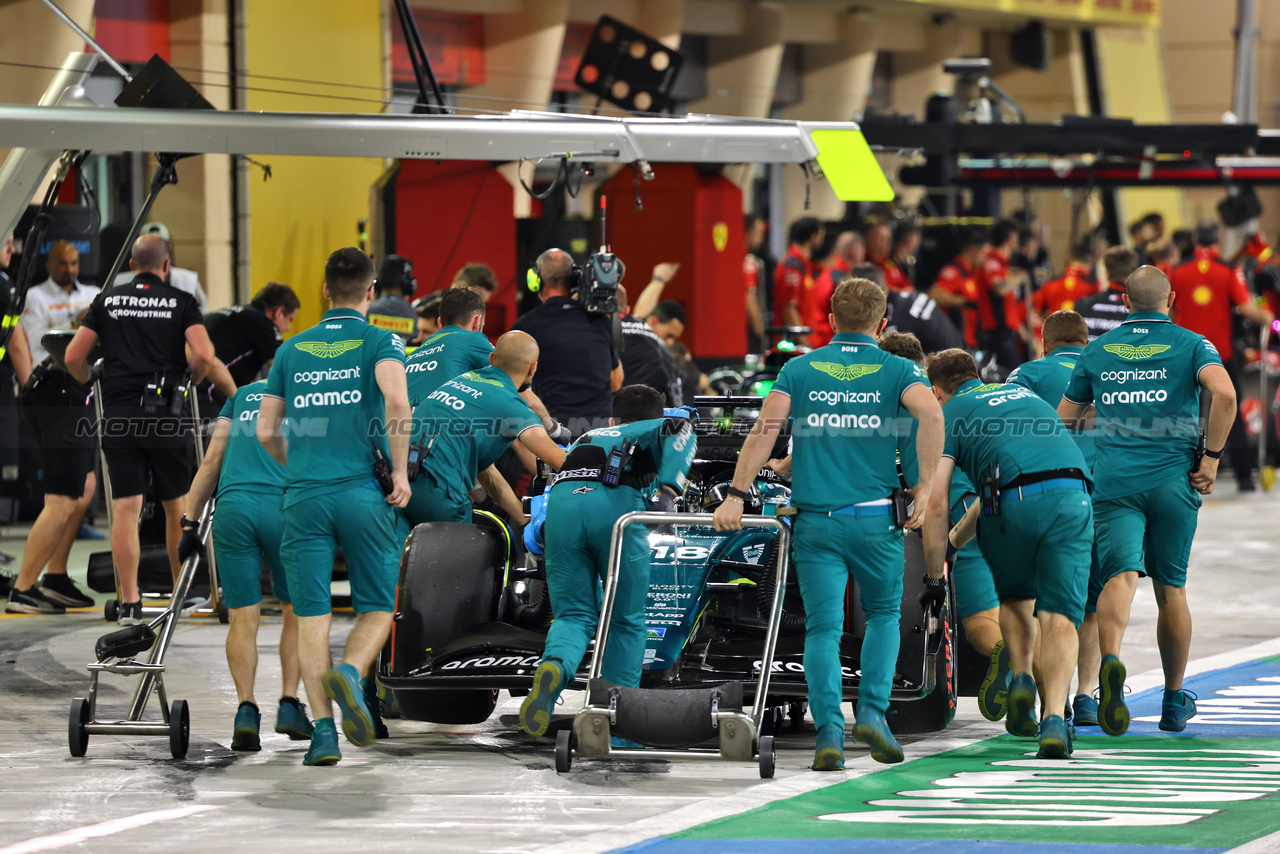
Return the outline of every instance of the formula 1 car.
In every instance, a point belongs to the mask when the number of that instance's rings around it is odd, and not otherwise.
[[[395,622],[379,666],[379,683],[392,690],[403,718],[452,724],[477,723],[490,717],[501,689],[519,697],[528,692],[552,616],[541,558],[516,566],[517,545],[506,526],[493,515],[477,512],[472,523],[427,523],[415,527],[403,551]],[[686,688],[741,681],[748,702],[753,699],[773,589],[771,568],[778,559],[775,532],[757,527],[722,534],[707,526],[675,524],[650,528],[651,576],[646,615],[648,631],[642,687]],[[906,537],[900,652],[888,719],[895,733],[941,731],[953,719],[957,697],[956,634],[953,590],[939,612],[925,613],[918,601],[924,573],[923,545],[918,533]],[[759,413],[761,398],[697,398],[699,449],[683,504],[688,513],[709,513],[724,498],[741,445]],[[803,718],[807,693],[803,667],[804,610],[794,574],[785,593],[785,607],[768,690],[766,725],[779,726],[788,713],[797,726]],[[845,700],[856,701],[864,622],[851,579],[841,652]],[[774,514],[789,502],[790,486],[765,469],[757,479],[748,513]],[[585,690],[589,653],[571,688]],[[780,437],[775,456],[785,456],[787,436]]]

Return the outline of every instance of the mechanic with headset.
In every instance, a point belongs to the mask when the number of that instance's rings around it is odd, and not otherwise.
[[[418,284],[413,274],[413,266],[411,260],[395,255],[389,255],[382,261],[375,282],[376,297],[369,308],[368,324],[388,330],[400,337],[402,343],[409,344],[417,335],[417,314],[410,303]]]
[[[200,381],[217,360],[194,297],[165,283],[170,264],[169,250],[163,234],[143,234],[133,244],[130,264],[135,276],[129,283],[114,285],[101,292],[90,306],[65,353],[66,368],[80,384],[92,382],[88,358],[96,343],[101,343],[104,371],[101,377],[103,411],[102,442],[112,493],[112,550],[122,596],[118,621],[123,627],[144,622],[137,579],[140,556],[138,525],[147,491],[163,505],[167,521],[166,534],[171,570],[175,583],[181,567],[176,552],[181,533],[181,518],[194,467],[194,438],[188,422],[191,383]]]
[[[225,651],[239,702],[233,725],[232,751],[259,751],[261,714],[255,701],[254,686],[258,660],[257,639],[262,596],[261,570],[264,560],[269,567],[274,595],[281,602],[284,623],[279,647],[283,684],[274,730],[296,740],[311,739],[314,729],[297,697],[300,680],[297,624],[281,560],[285,468],[265,451],[255,432],[266,382],[259,381],[243,386],[223,405],[201,466],[192,483],[183,520],[184,532],[179,545],[179,560],[184,560],[200,547],[198,531],[207,502],[217,489],[217,505],[212,527],[223,597],[231,616]]]
[[[1006,730],[1018,737],[1039,737],[1041,758],[1061,759],[1071,755],[1071,737],[1063,716],[1077,654],[1077,630],[1083,617],[1094,528],[1089,493],[1092,482],[1083,456],[1051,407],[1030,390],[1015,384],[982,384],[972,355],[958,348],[931,355],[927,373],[947,420],[946,438],[925,523],[925,551],[928,576],[944,591],[944,563],[948,545],[948,495],[953,471],[959,469],[978,487],[980,500],[962,518],[953,545],[964,545],[976,527],[979,546],[991,569],[1000,602],[1000,631],[1008,650],[1012,674],[1007,692]],[[1038,634],[1040,638],[1040,667],[1044,688],[1044,703],[1038,727],[1035,713],[1036,685],[1031,671]]]
[[[1205,337],[1170,322],[1175,293],[1167,276],[1155,267],[1141,266],[1129,277],[1123,299],[1130,312],[1119,326],[1090,343],[1079,359],[1057,410],[1069,426],[1088,416],[1089,405],[1096,406],[1097,471],[1102,474],[1095,494],[1097,549],[1104,583],[1097,610],[1101,662],[1098,719],[1103,731],[1116,736],[1126,731],[1130,717],[1123,697],[1126,670],[1118,657],[1138,578],[1150,574],[1159,611],[1157,638],[1166,680],[1159,729],[1179,733],[1196,711],[1194,697],[1182,689],[1191,638],[1191,619],[1185,595],[1186,573],[1202,495],[1212,493],[1220,459],[1236,413],[1236,390],[1215,346]],[[1199,431],[1201,388],[1213,395],[1206,434]]]
[[[943,438],[943,418],[921,369],[906,359],[883,352],[875,341],[886,326],[886,295],[879,285],[862,277],[842,280],[832,295],[832,343],[786,363],[740,453],[730,499],[715,510],[716,530],[739,530],[748,488],[767,459],[784,420],[792,418],[792,502],[797,510],[794,547],[797,575],[807,616],[804,662],[810,706],[818,733],[813,770],[843,770],[845,741],[839,644],[845,618],[844,601],[849,574],[856,578],[866,623],[854,737],[870,745],[872,758],[881,762],[901,762],[904,756],[885,719],[898,654],[900,609],[903,590],[904,529],[917,529],[923,519]],[[898,496],[897,452],[899,419],[907,416],[920,422],[916,443],[921,475],[913,491],[915,510],[908,517]]]
[[[698,446],[688,418],[665,419],[662,394],[648,386],[634,385],[623,387],[614,397],[609,426],[590,431],[575,442],[556,477],[550,481],[544,532],[547,581],[554,617],[531,690],[519,709],[521,728],[536,737],[546,733],[557,698],[573,678],[599,622],[601,588],[607,572],[614,524],[626,513],[648,509],[674,513],[676,497],[682,494]],[[645,526],[635,525],[625,531],[611,628],[603,664],[603,679],[619,686],[638,687],[642,669],[646,637],[644,614],[648,590],[650,555]],[[656,487],[652,504],[644,497]]]
[[[950,565],[955,585],[957,610],[964,624],[969,643],[992,662],[978,693],[979,710],[989,720],[1000,720],[1005,712],[1005,695],[1009,673],[1009,660],[999,629],[999,602],[989,568],[976,542],[969,542],[951,558]],[[885,352],[908,359],[923,369],[927,365],[923,348],[915,334],[886,330],[879,338],[879,345]],[[907,429],[900,434],[899,449],[900,467],[905,486],[917,482],[919,469],[915,446],[918,421],[906,419]],[[950,501],[954,521],[958,523],[977,494],[962,474],[958,472],[952,478]],[[935,588],[926,588],[921,597],[922,605],[937,596]]]
[[[1073,310],[1058,310],[1045,318],[1041,332],[1045,352],[1041,358],[1021,365],[1010,374],[1006,381],[1027,387],[1052,406],[1058,406],[1079,358],[1088,343],[1088,328],[1083,318]],[[1071,721],[1077,726],[1097,726],[1097,703],[1092,694],[1096,686],[1100,662],[1100,653],[1098,649],[1097,601],[1103,587],[1096,546],[1092,552],[1090,575],[1084,617],[1078,633],[1079,647],[1077,662],[1079,681],[1071,706]],[[1096,458],[1093,435],[1083,430],[1071,429],[1070,433],[1084,457],[1088,472],[1093,472]]]
[[[260,405],[257,435],[272,457],[285,466],[287,492],[283,505],[282,561],[298,624],[298,656],[306,693],[316,719],[304,765],[334,765],[341,759],[331,700],[342,708],[344,733],[357,747],[372,744],[378,727],[364,697],[371,683],[361,684],[388,636],[394,611],[401,549],[408,532],[397,509],[408,502],[409,405],[404,372],[404,347],[400,338],[365,322],[373,291],[373,264],[363,251],[350,247],[334,251],[326,262],[324,293],[332,306],[316,326],[287,340],[278,351]],[[349,572],[352,602],[357,618],[348,637],[341,665],[330,667],[331,582],[336,545],[342,546]]]
[[[538,367],[538,346],[531,336],[514,330],[500,337],[485,367],[459,374],[432,391],[414,410],[410,456],[411,497],[404,512],[411,526],[431,521],[469,522],[472,514],[468,491],[478,481],[512,520],[524,521],[521,503],[493,465],[515,440],[557,470],[564,460],[564,450],[549,437],[541,419],[521,395],[528,387]],[[471,291],[457,290],[476,298]]]

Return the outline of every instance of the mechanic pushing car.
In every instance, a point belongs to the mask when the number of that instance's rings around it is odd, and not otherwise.
[[[361,683],[388,637],[394,609],[401,547],[408,532],[395,508],[405,506],[410,495],[407,471],[410,414],[404,372],[404,347],[400,338],[364,320],[372,298],[373,267],[368,255],[353,247],[336,250],[326,262],[324,295],[333,304],[317,325],[285,342],[278,351],[261,401],[257,435],[270,454],[286,468],[287,492],[283,507],[282,561],[299,628],[298,656],[307,697],[317,718],[304,765],[332,765],[341,760],[331,700],[342,708],[344,734],[356,746],[368,746],[375,739],[375,722],[366,703]],[[329,641],[331,617],[331,582],[336,545],[342,546],[349,571],[352,601],[357,617],[347,641],[342,664],[332,668]]]
[[[1098,719],[1103,731],[1115,736],[1125,732],[1131,719],[1123,697],[1126,671],[1118,657],[1139,575],[1150,575],[1159,612],[1157,638],[1166,680],[1159,729],[1179,733],[1196,711],[1194,698],[1181,688],[1193,630],[1185,595],[1186,571],[1202,498],[1213,491],[1219,462],[1236,413],[1236,390],[1213,344],[1201,335],[1173,324],[1169,318],[1175,297],[1168,277],[1155,267],[1141,266],[1128,278],[1123,299],[1130,312],[1125,321],[1087,346],[1077,364],[1057,411],[1070,426],[1084,416],[1090,403],[1096,407],[1097,470],[1102,474],[1095,495],[1097,547],[1104,587],[1098,601],[1098,626],[1101,657]],[[1202,387],[1213,395],[1206,434],[1199,434],[1199,400]]]
[[[406,377],[411,407],[416,408],[444,382],[467,372],[487,367],[494,347],[482,332],[486,313],[484,299],[476,292],[468,288],[452,288],[445,291],[439,303],[439,330],[424,341],[406,360]]]
[[[1044,354],[1041,358],[1023,364],[1010,373],[1006,381],[1027,387],[1052,406],[1057,407],[1083,350],[1088,344],[1088,327],[1083,317],[1072,310],[1059,310],[1045,318],[1042,330]],[[1084,616],[1078,633],[1079,647],[1077,662],[1079,680],[1076,693],[1071,704],[1071,719],[1076,726],[1097,726],[1097,702],[1093,696],[1100,666],[1097,623],[1097,602],[1102,586],[1096,543],[1092,551],[1090,575]],[[1070,433],[1084,457],[1088,472],[1093,473],[1096,455],[1092,433],[1079,429],[1070,429]]]
[[[433,391],[414,409],[412,454],[412,496],[403,512],[412,526],[427,522],[470,522],[472,509],[467,490],[478,481],[511,519],[524,520],[521,502],[493,465],[513,441],[519,441],[529,451],[558,470],[565,459],[565,451],[549,437],[543,423],[520,394],[528,388],[537,369],[539,349],[535,340],[525,332],[514,331],[503,334],[488,359],[491,365],[456,376]],[[458,288],[457,293],[476,294]]]
[[[519,713],[521,728],[536,737],[546,733],[557,697],[576,672],[599,621],[601,586],[607,572],[614,523],[624,514],[647,509],[674,513],[676,497],[683,493],[698,444],[687,419],[664,419],[662,394],[648,386],[632,385],[621,388],[614,397],[610,426],[589,431],[573,444],[559,474],[550,483],[544,530],[547,580],[553,617],[540,664]],[[649,583],[650,553],[645,529],[639,525],[625,529],[613,615],[603,666],[603,679],[626,688],[639,686],[646,640],[644,615]],[[657,491],[651,504],[643,496],[656,482]]]
[[[901,762],[904,756],[885,719],[899,647],[899,623],[903,590],[904,528],[916,530],[922,522],[942,444],[944,418],[918,365],[880,350],[875,339],[886,327],[886,291],[866,278],[842,280],[833,294],[831,320],[835,335],[830,344],[786,363],[740,453],[729,498],[714,511],[716,530],[739,530],[748,489],[767,460],[781,426],[790,415],[793,424],[792,503],[796,509],[794,554],[806,615],[804,663],[810,706],[818,733],[813,770],[843,770],[844,725],[839,647],[845,616],[843,603],[849,574],[855,577],[866,622],[854,737],[868,744],[876,762]],[[899,420],[905,413],[920,422],[917,439],[920,480],[914,487],[915,509],[908,518],[894,497],[899,486],[896,462]]]
[[[1063,714],[1077,654],[1077,630],[1083,617],[1093,533],[1088,474],[1084,458],[1051,407],[1024,386],[981,384],[973,357],[956,348],[932,355],[927,371],[947,419],[946,440],[925,525],[925,552],[928,577],[942,583],[948,540],[948,497],[952,472],[958,468],[978,487],[980,500],[962,518],[954,545],[964,545],[976,526],[979,545],[992,573],[1000,600],[1000,626],[1012,669],[1007,695],[1006,730],[1017,737],[1036,737],[1036,684],[1031,674],[1039,621],[1040,665],[1044,687],[1044,714],[1039,724],[1040,758],[1067,758],[1072,748]]]
[[[284,685],[276,716],[275,731],[296,740],[310,739],[314,730],[297,695],[300,680],[297,625],[280,556],[285,478],[285,468],[267,453],[256,437],[256,426],[266,380],[243,385],[223,406],[201,465],[187,495],[187,511],[182,518],[183,535],[178,547],[179,561],[185,561],[199,546],[200,520],[216,488],[218,500],[212,530],[223,597],[229,611],[230,624],[226,642],[226,654],[239,702],[233,725],[232,751],[259,751],[261,714],[253,693],[258,656],[256,640],[260,621],[262,563],[268,564],[274,596],[281,602],[283,621],[279,650]]]

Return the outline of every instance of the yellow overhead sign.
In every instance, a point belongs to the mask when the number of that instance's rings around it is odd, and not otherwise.
[[[817,161],[838,199],[842,201],[893,201],[895,193],[861,132],[856,130],[816,129],[810,132],[811,138],[819,150]]]
[[[1159,27],[1162,0],[895,0],[928,6],[1025,16],[1053,20],[1100,24]]]

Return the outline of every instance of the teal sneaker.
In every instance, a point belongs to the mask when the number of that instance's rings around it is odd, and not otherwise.
[[[843,748],[845,740],[845,734],[843,728],[832,724],[828,724],[820,729],[817,735],[817,743],[814,760],[810,768],[815,771],[843,771],[845,767]]]
[[[904,757],[901,746],[891,732],[883,715],[876,713],[859,713],[853,730],[854,738],[871,746],[871,756],[875,761],[887,764],[902,762]]]
[[[314,732],[314,726],[308,718],[306,712],[306,707],[295,698],[282,698],[279,704],[274,731],[281,734],[287,734],[291,741],[310,740]]]
[[[1098,726],[1098,702],[1092,697],[1086,694],[1077,694],[1074,698],[1072,703],[1073,721],[1076,726]]]
[[[243,702],[239,705],[234,722],[231,749],[235,751],[259,751],[261,747],[259,734],[261,715],[257,706],[249,702]]]
[[[553,659],[541,662],[535,672],[530,692],[521,704],[519,715],[520,727],[527,733],[534,736],[541,736],[545,734],[549,726],[556,700],[565,683],[565,675],[561,663]]]
[[[310,746],[304,758],[303,765],[308,766],[328,766],[337,764],[341,757],[335,723],[332,717],[315,720],[314,731]]]
[[[1032,676],[1026,672],[1012,675],[1007,694],[1007,706],[1006,731],[1015,736],[1031,738],[1036,736],[1038,727],[1035,715],[1035,706],[1037,690]]]
[[[349,741],[357,746],[365,747],[371,745],[375,739],[374,724],[366,704],[358,670],[352,665],[343,663],[322,675],[322,684],[327,696],[335,702],[341,710],[343,731]]]
[[[1009,652],[1004,641],[1002,640],[996,643],[991,654],[989,667],[986,677],[980,687],[978,694],[979,711],[989,721],[998,721],[1005,716],[1007,708],[1007,700],[1011,669]]]
[[[1057,715],[1051,715],[1041,721],[1039,729],[1039,750],[1037,754],[1037,758],[1060,759],[1066,759],[1072,752],[1072,738],[1070,729],[1063,718]]]
[[[366,676],[360,681],[364,694],[366,706],[369,710],[372,722],[376,740],[389,739],[389,732],[382,718],[379,697],[379,687],[375,679],[371,676]]]
[[[1173,690],[1165,689],[1163,696],[1161,718],[1158,725],[1160,730],[1167,732],[1182,732],[1186,727],[1187,722],[1197,714],[1197,708],[1195,702],[1198,697],[1194,694],[1185,690]]]
[[[1126,732],[1130,722],[1130,713],[1126,706],[1124,698],[1124,686],[1126,675],[1126,670],[1122,662],[1114,655],[1105,655],[1102,660],[1100,671],[1100,698],[1098,706],[1098,722],[1103,731],[1109,735],[1118,736]]]

